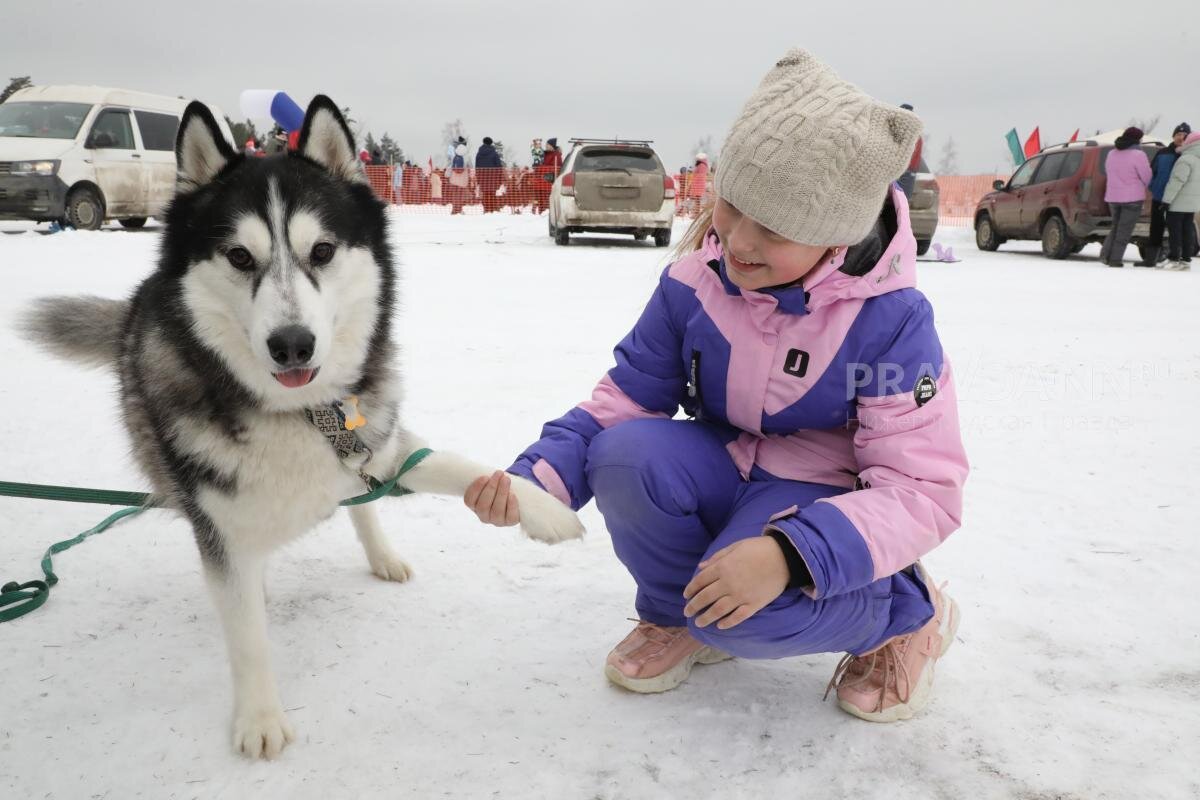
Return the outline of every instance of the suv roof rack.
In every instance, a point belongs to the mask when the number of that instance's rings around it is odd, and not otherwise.
[[[652,144],[654,140],[642,139],[623,139],[618,137],[602,138],[572,137],[568,141],[573,145],[595,144],[648,146]]]
[[[1066,149],[1073,145],[1084,146],[1095,146],[1099,143],[1091,138],[1086,140],[1077,140],[1073,142],[1065,142],[1046,146],[1039,150],[1039,154],[1054,149]]]

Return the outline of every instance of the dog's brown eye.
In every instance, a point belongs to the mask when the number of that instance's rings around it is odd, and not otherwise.
[[[255,266],[254,258],[247,249],[240,247],[233,247],[226,252],[226,256],[231,266],[241,271],[252,271]]]
[[[325,242],[320,242],[313,246],[310,259],[313,266],[322,266],[328,263],[332,259],[335,249],[332,244]]]

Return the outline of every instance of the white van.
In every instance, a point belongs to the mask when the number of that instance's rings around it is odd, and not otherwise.
[[[78,229],[97,230],[106,219],[115,219],[128,228],[143,227],[147,218],[159,214],[171,199],[175,185],[174,145],[179,122],[188,100],[103,87],[47,86],[26,88],[13,94],[0,108],[0,219],[59,220]],[[233,139],[219,110],[210,106],[227,140]]]

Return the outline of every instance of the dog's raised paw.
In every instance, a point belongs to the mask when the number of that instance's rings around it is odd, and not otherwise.
[[[529,538],[551,544],[582,537],[585,529],[575,512],[560,501],[531,482],[523,478],[513,477],[512,488],[517,497],[523,533]]]
[[[235,712],[234,733],[234,746],[237,751],[250,758],[259,758],[274,759],[280,754],[286,745],[294,740],[294,732],[282,709],[261,707]]]
[[[370,559],[371,573],[384,580],[402,582],[409,580],[413,574],[413,568],[400,557],[393,554],[389,554]]]

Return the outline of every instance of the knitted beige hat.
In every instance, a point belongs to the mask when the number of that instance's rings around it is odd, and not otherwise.
[[[906,170],[923,125],[913,112],[879,102],[838,77],[831,69],[804,50],[793,49],[777,62],[747,102],[722,147],[715,183],[719,196],[762,225],[789,240],[817,246],[853,245],[864,238],[878,218],[889,185]]]

